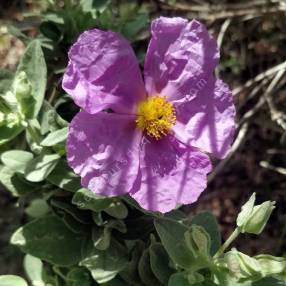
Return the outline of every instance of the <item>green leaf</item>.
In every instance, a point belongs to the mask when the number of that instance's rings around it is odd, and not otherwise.
[[[12,170],[23,174],[25,169],[27,165],[33,158],[34,157],[32,153],[26,151],[18,150],[11,150],[5,152],[1,155],[1,159],[4,164]]]
[[[126,251],[124,247],[113,239],[110,246],[107,250],[103,251],[97,250],[94,251],[93,255],[81,261],[80,265],[85,267],[89,269],[94,280],[99,283],[103,283],[107,282],[111,280],[122,270],[126,267],[128,260]]]
[[[134,245],[131,251],[130,250],[131,256],[131,258],[128,263],[124,270],[120,272],[120,276],[123,280],[127,282],[128,285],[136,285],[140,280],[137,269],[138,268],[138,264],[144,250],[145,246],[145,245],[142,241],[138,240],[134,243]]]
[[[104,209],[104,213],[105,212],[111,216],[116,217],[114,218],[122,219],[126,218],[128,214],[128,210],[127,208],[122,202],[118,201],[117,202],[113,202],[109,207]]]
[[[112,199],[100,197],[98,196],[94,193],[86,189],[83,188],[79,190],[74,194],[72,201],[73,204],[77,205],[78,208],[83,209],[91,210],[97,212],[101,211],[107,208],[113,201]]]
[[[265,278],[263,279],[262,279],[258,281],[252,283],[252,286],[285,286],[286,284],[285,282],[277,280],[278,279],[270,278]]]
[[[143,253],[139,261],[138,268],[138,272],[141,279],[145,285],[152,286],[158,286],[158,284],[160,285],[159,281],[154,274],[151,268],[150,263],[150,256],[149,249],[146,249]]]
[[[190,286],[190,285],[186,276],[184,273],[175,273],[177,274],[173,274],[170,278],[168,284],[168,286]]]
[[[159,243],[155,243],[150,246],[150,262],[151,268],[154,274],[157,278],[163,285],[167,285],[169,279],[172,274],[173,274],[174,270],[169,267],[169,259],[168,255],[163,246]]]
[[[26,255],[24,259],[24,267],[26,274],[33,285],[45,285],[45,284],[43,280],[43,264],[41,260],[37,258],[30,255]]]
[[[21,119],[19,114],[10,113],[8,114],[4,114],[0,112],[0,145],[2,145],[11,140],[21,133],[24,129],[24,127],[22,123],[22,119]]]
[[[29,43],[25,52],[17,69],[16,76],[23,71],[26,73],[28,79],[32,86],[32,96],[34,100],[33,116],[36,117],[41,108],[44,98],[47,80],[47,69],[43,53],[41,47],[39,40],[34,40]]]
[[[5,166],[0,166],[0,181],[5,187],[8,191],[10,191],[13,195],[17,196],[25,194],[32,192],[36,189],[38,188],[38,186],[29,182],[28,182],[19,174],[17,174],[9,168]]]
[[[216,219],[212,214],[208,212],[204,212],[197,215],[192,219],[191,223],[196,225],[201,226],[206,230],[210,237],[211,241],[211,245],[210,254],[213,255],[216,253],[219,248],[221,244],[221,235],[219,230],[219,226]]]
[[[213,279],[215,283],[211,284],[213,283],[206,284],[206,286],[210,285],[214,285],[233,286],[252,286],[252,282],[250,281],[242,283],[243,282],[237,282],[237,279],[234,279],[234,277],[230,275],[229,271],[225,269],[217,269],[214,274],[214,279]]]
[[[68,122],[63,119],[57,112],[55,108],[50,105],[47,101],[44,101],[38,117],[41,128],[41,134],[46,134],[50,131],[51,132],[53,132],[68,126]]]
[[[210,237],[203,227],[193,224],[190,229],[186,232],[185,231],[185,236],[186,244],[193,254],[193,256],[197,258],[201,257],[205,258],[209,257],[210,251]]]
[[[72,170],[68,165],[66,161],[67,160],[60,160],[52,171],[47,177],[47,181],[63,189],[71,192],[75,192],[81,189],[82,188],[81,186],[80,179]]]
[[[90,0],[80,0],[80,6],[81,6],[83,11],[85,12],[89,12],[93,9],[95,9],[99,11],[100,12],[104,11],[108,6],[111,1],[109,0],[96,0],[98,1]]]
[[[192,265],[193,258],[192,254],[188,248],[185,241],[184,236],[185,232],[189,229],[186,226],[175,221],[168,219],[156,219],[155,222],[155,227],[158,233],[164,247],[172,260],[180,266],[184,268],[188,268]]]
[[[24,279],[18,276],[10,275],[0,275],[0,286],[28,286],[28,285]]]
[[[34,182],[38,182],[42,181],[50,174],[57,164],[60,158],[61,157],[57,154],[45,154],[43,153],[29,162],[25,170],[25,178],[29,181]]]
[[[92,238],[94,243],[94,247],[100,250],[105,250],[110,246],[111,236],[111,229],[109,228],[103,227],[105,228],[94,227],[92,233]]]
[[[11,239],[11,243],[21,248],[22,251],[48,262],[61,266],[70,266],[78,263],[81,259],[81,247],[84,236],[72,232],[58,217],[52,216],[48,216],[46,217],[40,218],[29,223],[18,229],[13,235]]]
[[[25,72],[21,71],[20,73],[16,74],[16,76],[13,83],[13,92],[16,98],[17,102],[17,109],[20,113],[26,120],[33,119],[34,116],[33,111],[34,113],[35,100],[32,95],[33,95],[33,88]]]
[[[66,280],[68,284],[68,286],[91,286],[93,285],[89,274],[86,269],[85,269],[81,267],[76,267],[69,271],[66,277]]]
[[[49,134],[41,143],[42,146],[47,146],[47,147],[55,145],[59,143],[61,143],[65,141],[67,137],[68,133],[68,127],[67,127],[60,129]]]
[[[48,213],[51,210],[46,200],[42,199],[34,199],[30,204],[25,210],[26,214],[31,217],[34,218],[38,218],[42,217]]]
[[[148,23],[148,15],[146,14],[138,14],[136,18],[134,20],[126,22],[122,30],[122,33],[124,36],[132,41],[134,41],[134,39],[142,29],[146,28]]]
[[[14,195],[18,195],[17,191],[12,182],[11,179],[14,174],[14,171],[5,166],[0,166],[0,181],[3,186]]]
[[[80,210],[68,202],[65,201],[60,199],[61,198],[52,198],[50,202],[52,206],[53,206],[66,212],[69,214],[76,220],[82,224],[90,224],[91,221],[89,213]]]
[[[177,209],[173,210],[172,211],[165,214],[165,218],[169,218],[169,219],[177,221],[181,223],[182,223],[187,220],[188,220],[188,219],[185,213]]]
[[[91,223],[93,221],[91,221],[89,213],[82,212],[79,210],[74,206],[64,201],[59,200],[61,199],[52,198],[50,202],[54,212],[65,223],[65,225],[75,233],[87,233],[89,228],[87,225]]]

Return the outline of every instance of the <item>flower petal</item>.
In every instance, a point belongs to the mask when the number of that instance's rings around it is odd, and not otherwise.
[[[176,134],[176,137],[181,141],[191,146],[199,148],[204,151],[212,153],[219,158],[223,158],[227,155],[234,137],[235,125],[235,107],[234,107],[232,94],[227,84],[220,80],[211,79],[202,90],[197,89],[198,96],[185,103],[175,103],[177,119],[177,123],[173,128]]]
[[[192,87],[199,81],[203,80],[207,81],[218,62],[219,54],[216,42],[210,35],[203,24],[195,20],[190,22],[181,18],[170,18],[160,17],[152,22],[151,30],[152,36],[148,49],[146,57],[144,71],[146,89],[149,95],[160,94],[165,96],[170,100],[178,100],[188,95]]]
[[[145,89],[138,63],[135,55],[131,47],[127,41],[117,33],[111,32],[107,32],[94,29],[83,33],[69,51],[69,63],[63,78],[63,89],[72,96],[77,105],[78,105],[86,111],[92,114],[107,108],[111,108],[118,112],[132,113],[135,106],[133,104],[145,97]]]
[[[83,111],[75,116],[70,125],[67,143],[67,158],[70,165],[76,173],[81,176],[83,186],[100,195],[109,196],[114,196],[129,192],[133,185],[138,174],[139,160],[139,145],[143,134],[135,129],[134,120],[134,116],[120,115],[113,113],[107,113],[103,112],[92,115]]]
[[[207,175],[211,170],[211,163],[207,155],[179,143],[173,138],[169,136],[157,141],[154,139],[149,139],[142,146],[142,150],[140,158],[140,173],[134,188],[130,194],[139,204],[143,208],[152,211],[158,211],[164,213],[168,212],[175,208],[177,204],[189,204],[195,202],[206,187],[207,183]]]

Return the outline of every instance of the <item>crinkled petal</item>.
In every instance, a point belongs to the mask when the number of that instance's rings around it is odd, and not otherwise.
[[[151,139],[146,140],[145,144],[142,144],[142,150],[140,158],[140,172],[133,189],[130,194],[139,204],[143,208],[152,211],[157,211],[163,213],[168,212],[175,208],[177,204],[190,204],[196,201],[207,185],[207,175],[211,170],[211,163],[208,156],[187,146],[180,144],[173,138],[169,136],[158,141]]]
[[[138,174],[139,160],[139,146],[142,136],[141,132],[137,131],[134,126],[134,117],[127,115],[121,115],[113,113],[107,113],[103,112],[92,115],[84,111],[77,114],[72,121],[69,128],[69,133],[67,141],[67,158],[70,165],[81,178],[81,182],[83,186],[100,195],[109,196],[114,196],[129,192],[133,185]]]
[[[185,98],[186,103],[175,103],[177,122],[173,129],[180,140],[181,141],[191,146],[196,147],[202,150],[213,154],[219,158],[224,158],[227,154],[233,141],[235,126],[235,107],[233,103],[233,99],[232,94],[227,84],[220,80],[211,79],[202,90],[197,89],[198,96],[188,101],[188,98]]]
[[[69,51],[69,63],[63,78],[63,89],[72,96],[76,104],[89,113],[93,114],[107,108],[111,108],[117,112],[126,113],[132,113],[135,108],[135,103],[145,97],[145,89],[137,59],[128,41],[118,34],[113,32],[107,32],[94,29],[83,33]]]
[[[160,94],[167,97],[170,100],[179,100],[190,94],[192,88],[200,81],[208,81],[208,79],[213,72],[218,62],[219,54],[216,42],[210,35],[203,24],[195,20],[190,21],[180,18],[170,18],[160,17],[152,22],[151,30],[152,36],[146,56],[144,71],[146,89],[149,95]]]

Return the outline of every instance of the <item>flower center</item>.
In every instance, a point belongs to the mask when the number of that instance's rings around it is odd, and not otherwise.
[[[149,136],[153,137],[158,140],[163,136],[167,135],[170,130],[176,121],[176,114],[173,105],[167,101],[165,97],[159,95],[153,96],[148,98],[142,102],[138,105],[137,113],[136,126],[140,129],[146,131]]]

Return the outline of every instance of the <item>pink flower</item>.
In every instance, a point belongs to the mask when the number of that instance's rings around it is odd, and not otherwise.
[[[67,157],[70,165],[81,177],[83,186],[100,195],[107,196],[115,196],[127,193],[137,201],[141,207],[151,211],[167,212],[175,208],[177,204],[189,204],[196,201],[207,185],[207,175],[212,169],[210,159],[204,152],[212,153],[219,158],[225,158],[233,138],[235,112],[231,92],[226,84],[214,77],[213,72],[219,60],[219,54],[215,40],[209,34],[203,24],[195,20],[190,22],[181,18],[167,18],[161,17],[153,21],[151,28],[152,37],[147,51],[144,68],[144,84],[135,54],[127,41],[116,33],[101,31],[96,29],[84,32],[72,47],[69,53],[69,62],[63,81],[63,87],[82,109],[71,122],[67,144]],[[113,113],[107,113],[105,109],[112,109]]]

